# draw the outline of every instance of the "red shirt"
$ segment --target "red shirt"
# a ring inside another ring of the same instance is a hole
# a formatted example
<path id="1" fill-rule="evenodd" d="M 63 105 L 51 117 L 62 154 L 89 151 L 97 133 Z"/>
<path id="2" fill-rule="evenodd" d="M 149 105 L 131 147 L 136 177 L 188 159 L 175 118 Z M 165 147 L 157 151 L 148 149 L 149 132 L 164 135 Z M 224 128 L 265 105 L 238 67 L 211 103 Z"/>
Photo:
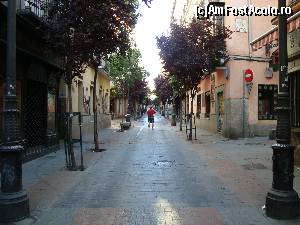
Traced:
<path id="1" fill-rule="evenodd" d="M 156 112 L 153 108 L 150 108 L 147 112 L 148 117 L 153 117 Z"/>

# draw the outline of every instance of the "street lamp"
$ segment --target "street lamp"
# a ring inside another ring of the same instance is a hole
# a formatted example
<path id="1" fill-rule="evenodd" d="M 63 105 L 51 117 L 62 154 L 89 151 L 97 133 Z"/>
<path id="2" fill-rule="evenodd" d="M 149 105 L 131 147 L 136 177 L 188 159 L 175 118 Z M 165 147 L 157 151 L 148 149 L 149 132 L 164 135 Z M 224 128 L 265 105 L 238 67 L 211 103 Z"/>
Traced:
<path id="1" fill-rule="evenodd" d="M 279 15 L 279 59 L 280 63 L 279 86 L 277 116 L 278 116 L 277 123 L 276 137 L 277 143 L 272 146 L 273 152 L 273 178 L 272 189 L 267 193 L 265 209 L 268 217 L 279 219 L 291 219 L 299 217 L 299 197 L 297 193 L 293 188 L 294 168 L 294 147 L 290 145 L 291 135 L 290 114 L 291 116 L 290 99 L 289 101 L 290 93 L 290 88 L 289 90 L 290 80 L 288 75 L 287 66 L 287 15 Z M 286 0 L 278 0 L 278 8 L 286 7 Z"/>
<path id="2" fill-rule="evenodd" d="M 26 192 L 22 186 L 22 153 L 24 149 L 22 145 L 19 122 L 19 112 L 17 108 L 16 85 L 16 0 L 9 0 L 7 10 L 7 46 L 6 69 L 5 85 L 4 104 L 4 111 L 3 113 L 4 117 L 3 130 L 5 131 L 3 137 L 3 143 L 0 147 L 0 151 L 2 159 L 1 176 L 0 209 L 0 222 L 11 222 L 23 219 L 29 216 L 29 200 Z"/>

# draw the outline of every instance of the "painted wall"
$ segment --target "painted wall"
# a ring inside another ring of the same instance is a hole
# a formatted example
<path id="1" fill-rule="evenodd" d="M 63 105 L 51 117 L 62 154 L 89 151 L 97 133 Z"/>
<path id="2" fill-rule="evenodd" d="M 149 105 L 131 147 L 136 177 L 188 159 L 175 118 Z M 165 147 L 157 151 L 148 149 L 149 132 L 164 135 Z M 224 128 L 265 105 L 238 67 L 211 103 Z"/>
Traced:
<path id="1" fill-rule="evenodd" d="M 224 17 L 224 25 L 228 27 L 234 32 L 231 37 L 226 41 L 227 47 L 227 53 L 230 57 L 225 65 L 229 71 L 229 77 L 227 80 L 224 75 L 224 70 L 218 70 L 209 77 L 202 80 L 199 85 L 199 91 L 197 95 L 202 94 L 202 96 L 209 91 L 211 95 L 210 112 L 210 118 L 205 117 L 205 109 L 204 96 L 201 100 L 201 113 L 200 118 L 196 120 L 196 125 L 214 132 L 217 131 L 218 123 L 221 117 L 222 125 L 222 134 L 228 137 L 235 138 L 242 136 L 265 135 L 276 125 L 276 120 L 258 120 L 258 84 L 278 84 L 278 73 L 274 73 L 273 77 L 269 79 L 265 77 L 265 72 L 269 65 L 268 61 L 269 57 L 263 48 L 257 52 L 253 53 L 249 43 L 255 38 L 273 28 L 271 21 L 272 17 L 266 16 L 260 17 L 254 16 L 250 17 L 244 16 L 243 17 L 231 15 Z M 259 7 L 264 7 L 268 5 L 277 7 L 277 0 L 264 1 L 256 0 L 226 0 L 225 3 L 233 7 L 242 7 L 246 5 L 253 5 Z M 254 71 L 255 77 L 250 95 L 245 87 L 243 70 L 250 68 Z M 190 0 L 185 3 L 186 5 L 185 9 L 191 12 L 182 12 L 181 16 L 186 15 L 186 21 L 193 14 L 196 7 L 191 6 L 197 1 Z M 219 103 L 217 99 L 217 94 L 223 92 L 223 105 L 224 115 L 219 117 Z M 188 112 L 193 107 L 193 111 L 197 112 L 197 98 L 194 99 L 194 103 L 191 107 L 191 97 L 189 96 Z M 236 29 L 237 21 L 240 21 L 245 29 L 243 32 Z M 260 57 L 255 59 L 249 59 L 253 56 Z M 211 78 L 213 74 L 215 78 L 213 82 Z M 176 12 L 178 18 L 178 9 Z M 175 6 L 179 9 L 178 5 Z"/>
<path id="2" fill-rule="evenodd" d="M 72 84 L 72 108 L 73 112 L 82 112 L 82 130 L 83 138 L 86 142 L 90 139 L 93 133 L 94 122 L 93 103 L 93 90 L 94 86 L 93 82 L 94 78 L 94 71 L 92 68 L 88 67 L 85 72 L 82 76 L 82 78 L 75 78 Z M 98 129 L 111 126 L 110 106 L 110 80 L 107 74 L 102 70 L 98 72 L 96 88 L 97 102 L 98 124 Z M 79 130 L 78 119 L 76 118 L 73 122 L 73 138 L 79 137 Z M 68 91 L 66 87 L 63 82 L 60 83 L 61 91 L 61 95 L 68 96 Z M 67 107 L 68 109 L 68 102 Z"/>

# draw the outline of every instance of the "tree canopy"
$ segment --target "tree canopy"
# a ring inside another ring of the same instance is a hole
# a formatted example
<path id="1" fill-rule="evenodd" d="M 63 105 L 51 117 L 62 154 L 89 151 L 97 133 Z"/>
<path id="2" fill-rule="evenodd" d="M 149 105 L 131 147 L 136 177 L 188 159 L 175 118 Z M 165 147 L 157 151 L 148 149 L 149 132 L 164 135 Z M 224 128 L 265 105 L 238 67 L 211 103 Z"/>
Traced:
<path id="1" fill-rule="evenodd" d="M 167 77 L 163 75 L 160 75 L 154 79 L 155 89 L 155 93 L 158 98 L 159 98 L 163 105 L 168 101 L 166 100 L 170 100 L 170 97 L 171 99 L 173 95 L 173 91 L 169 81 Z"/>
<path id="2" fill-rule="evenodd" d="M 168 36 L 162 35 L 161 37 L 157 37 L 157 44 L 160 51 L 160 56 L 163 62 L 165 71 L 176 80 L 176 83 L 185 88 L 195 91 L 201 79 L 205 76 L 213 72 L 221 59 L 226 57 L 226 46 L 225 39 L 229 37 L 231 33 L 228 29 L 217 25 L 212 21 L 208 19 L 204 19 L 198 20 L 194 19 L 188 24 L 181 25 L 173 23 L 171 26 L 170 34 Z"/>
<path id="3" fill-rule="evenodd" d="M 91 63 L 99 63 L 101 59 L 114 52 L 121 51 L 125 51 L 129 46 L 129 34 L 136 23 L 138 16 L 137 10 L 139 1 L 135 0 L 126 1 L 120 0 L 105 0 L 101 1 L 97 0 L 53 0 L 48 3 L 48 16 L 47 20 L 49 27 L 48 40 L 56 52 L 61 55 L 62 64 L 67 73 L 66 82 L 70 83 L 75 76 L 79 76 L 84 70 L 84 65 Z"/>
<path id="4" fill-rule="evenodd" d="M 129 95 L 137 100 L 141 103 L 149 91 L 148 84 L 145 78 L 149 76 L 149 74 L 144 68 L 139 65 L 141 56 L 140 52 L 134 48 L 129 48 L 125 53 L 113 54 L 109 57 L 106 64 L 106 68 L 109 72 L 113 82 L 115 94 L 117 96 L 127 96 Z"/>

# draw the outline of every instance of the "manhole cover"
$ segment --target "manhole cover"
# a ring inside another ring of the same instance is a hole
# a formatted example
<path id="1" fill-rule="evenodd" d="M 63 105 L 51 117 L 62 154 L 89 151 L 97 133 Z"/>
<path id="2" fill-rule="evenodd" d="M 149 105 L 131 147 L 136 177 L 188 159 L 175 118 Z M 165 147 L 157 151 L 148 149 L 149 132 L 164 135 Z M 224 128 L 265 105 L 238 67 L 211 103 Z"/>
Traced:
<path id="1" fill-rule="evenodd" d="M 261 169 L 267 169 L 267 167 L 260 163 L 254 163 L 250 164 L 246 164 L 241 166 L 245 168 L 244 169 L 248 170 Z"/>
<path id="2" fill-rule="evenodd" d="M 161 167 L 171 167 L 175 162 L 175 160 L 172 161 L 168 160 L 162 160 L 152 163 L 156 166 Z"/>

